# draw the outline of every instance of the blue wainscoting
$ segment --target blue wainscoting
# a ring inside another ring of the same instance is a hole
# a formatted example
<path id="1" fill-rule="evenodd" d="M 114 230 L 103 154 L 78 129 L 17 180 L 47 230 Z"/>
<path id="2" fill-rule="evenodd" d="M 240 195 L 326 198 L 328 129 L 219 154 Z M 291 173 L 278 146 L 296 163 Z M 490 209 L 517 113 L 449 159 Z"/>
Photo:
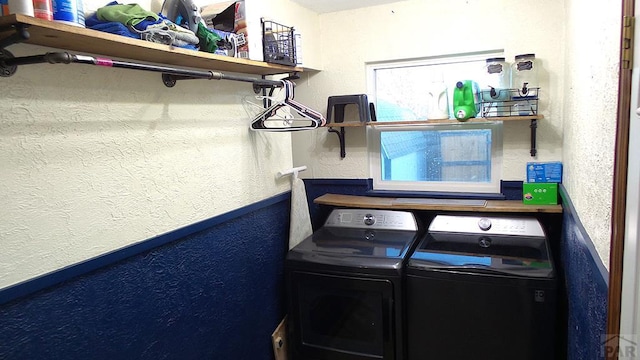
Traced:
<path id="1" fill-rule="evenodd" d="M 183 228 L 120 251 L 48 275 L 0 292 L 5 301 L 0 307 L 0 359 L 172 359 L 273 360 L 271 334 L 284 315 L 283 261 L 287 250 L 289 219 L 290 193 L 285 193 L 242 209 Z M 27 293 L 29 289 L 40 289 L 34 293 Z"/>
<path id="2" fill-rule="evenodd" d="M 563 202 L 563 228 L 561 246 L 561 263 L 564 268 L 564 272 L 568 304 L 567 324 L 567 360 L 586 360 L 603 359 L 602 344 L 602 337 L 606 331 L 608 287 L 608 273 L 601 260 L 591 240 L 583 227 L 564 187 L 560 185 L 560 191 Z"/>

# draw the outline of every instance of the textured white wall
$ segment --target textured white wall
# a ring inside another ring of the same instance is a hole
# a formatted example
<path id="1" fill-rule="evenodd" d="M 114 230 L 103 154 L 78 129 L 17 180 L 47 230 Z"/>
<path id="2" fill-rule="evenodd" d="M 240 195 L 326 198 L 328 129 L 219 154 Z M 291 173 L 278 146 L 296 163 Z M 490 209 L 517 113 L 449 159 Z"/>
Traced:
<path id="1" fill-rule="evenodd" d="M 163 87 L 158 74 L 72 65 L 34 65 L 21 67 L 15 76 L 2 79 L 3 90 L 0 96 L 0 162 L 2 166 L 0 221 L 0 288 L 5 287 L 289 190 L 288 180 L 275 180 L 274 173 L 292 165 L 290 134 L 251 133 L 247 127 L 249 121 L 241 104 L 243 96 L 252 95 L 249 84 L 200 80 L 181 82 L 173 89 Z M 582 220 L 606 263 L 608 258 L 609 218 L 619 18 L 619 3 L 614 7 L 592 0 L 589 6 L 568 0 L 566 10 L 562 2 L 539 1 L 533 9 L 529 0 L 510 1 L 508 6 L 497 0 L 409 1 L 317 16 L 287 1 L 276 1 L 267 16 L 304 28 L 305 65 L 325 70 L 319 73 L 304 73 L 297 86 L 296 99 L 325 113 L 327 96 L 366 92 L 365 62 L 420 57 L 502 48 L 510 59 L 518 53 L 535 52 L 543 67 L 541 112 L 545 115 L 538 132 L 539 161 L 565 160 L 565 182 Z M 347 158 L 340 161 L 337 137 L 323 129 L 293 135 L 293 164 L 310 166 L 303 176 L 323 178 L 368 178 L 365 129 L 347 129 Z M 528 122 L 505 124 L 504 179 L 524 180 L 524 163 L 530 160 Z M 28 55 L 49 49 L 20 45 L 9 48 L 17 55 Z M 321 42 L 313 40 L 322 28 Z M 102 2 L 87 5 L 96 9 Z"/>
<path id="2" fill-rule="evenodd" d="M 0 93 L 0 200 L 0 288 L 5 287 L 252 203 L 289 190 L 289 179 L 275 179 L 276 172 L 292 167 L 290 135 L 286 133 L 256 133 L 249 130 L 249 119 L 242 105 L 242 98 L 254 95 L 250 84 L 225 81 L 192 80 L 180 82 L 173 88 L 166 88 L 161 81 L 160 74 L 76 65 L 31 65 L 20 67 L 13 77 L 1 79 L 3 89 Z M 52 49 L 20 45 L 9 47 L 17 55 L 30 55 Z"/>
<path id="3" fill-rule="evenodd" d="M 509 180 L 525 180 L 525 162 L 534 160 L 539 161 L 562 160 L 562 107 L 564 56 L 564 3 L 551 0 L 535 1 L 535 7 L 531 1 L 519 0 L 506 2 L 501 0 L 410 0 L 391 4 L 320 15 L 322 72 L 315 74 L 305 74 L 300 82 L 300 100 L 326 112 L 327 97 L 334 95 L 367 93 L 365 63 L 376 61 L 417 58 L 487 50 L 504 49 L 507 59 L 513 61 L 514 55 L 534 52 L 541 65 L 541 96 L 540 111 L 546 118 L 539 121 L 538 138 L 539 155 L 533 160 L 529 154 L 529 122 L 510 122 L 504 124 L 504 147 L 503 178 Z M 322 130 L 293 135 L 295 165 L 308 165 L 312 169 L 303 176 L 322 178 L 369 178 L 365 128 L 346 128 L 347 157 L 340 160 L 337 136 Z"/>
<path id="4" fill-rule="evenodd" d="M 564 74 L 566 87 L 564 93 L 564 127 L 563 147 L 565 171 L 564 184 L 572 200 L 582 222 L 594 243 L 604 263 L 608 268 L 611 230 L 611 202 L 613 178 L 613 161 L 615 140 L 620 32 L 621 2 L 590 0 L 586 1 L 566 0 L 566 64 Z"/>
<path id="5" fill-rule="evenodd" d="M 322 39 L 322 73 L 304 75 L 300 99 L 326 112 L 326 97 L 333 95 L 367 93 L 365 63 L 375 61 L 416 58 L 504 48 L 507 59 L 512 60 L 516 54 L 534 52 L 541 66 L 541 91 L 540 112 L 546 117 L 538 123 L 538 157 L 529 157 L 529 122 L 508 122 L 504 124 L 503 180 L 524 180 L 525 162 L 561 160 L 565 165 L 564 183 L 584 225 L 606 266 L 609 258 L 611 194 L 618 74 L 620 3 L 592 0 L 587 2 L 546 0 L 537 2 L 523 1 L 436 0 L 432 1 L 409 0 L 398 3 L 321 15 Z M 369 178 L 365 128 L 346 128 L 347 158 L 340 160 L 337 136 L 325 130 L 296 134 L 292 137 L 294 165 L 308 165 L 312 169 L 302 176 L 321 178 Z"/>
<path id="6" fill-rule="evenodd" d="M 320 56 L 321 48 L 315 40 L 319 38 L 320 30 L 319 16 L 314 12 L 303 7 L 289 0 L 245 0 L 253 22 L 259 24 L 260 18 L 263 17 L 268 20 L 271 20 L 284 25 L 294 27 L 296 33 L 302 34 L 302 42 L 301 40 L 303 66 L 309 68 L 319 69 L 321 62 Z M 257 36 L 257 46 L 262 50 L 261 36 Z M 208 0 L 198 0 L 206 2 Z M 260 24 L 258 29 L 261 30 Z"/>

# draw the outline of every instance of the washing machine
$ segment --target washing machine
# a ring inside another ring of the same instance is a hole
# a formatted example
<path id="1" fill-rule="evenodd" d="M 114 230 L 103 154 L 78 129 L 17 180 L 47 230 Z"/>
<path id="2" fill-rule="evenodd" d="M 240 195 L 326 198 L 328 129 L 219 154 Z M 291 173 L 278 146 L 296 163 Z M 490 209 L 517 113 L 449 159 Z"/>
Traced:
<path id="1" fill-rule="evenodd" d="M 403 291 L 404 271 L 408 256 L 421 238 L 421 232 L 415 217 L 411 212 L 367 209 L 334 209 L 323 226 L 288 252 L 285 261 L 285 273 L 287 288 L 287 314 L 288 352 L 290 360 L 406 360 L 404 354 L 404 306 Z"/>
<path id="2" fill-rule="evenodd" d="M 557 284 L 553 261 L 543 226 L 535 217 L 442 214 L 434 217 L 425 235 L 409 258 L 406 273 L 406 298 L 407 352 L 409 360 L 469 359 L 480 360 L 527 360 L 554 359 L 554 348 Z"/>

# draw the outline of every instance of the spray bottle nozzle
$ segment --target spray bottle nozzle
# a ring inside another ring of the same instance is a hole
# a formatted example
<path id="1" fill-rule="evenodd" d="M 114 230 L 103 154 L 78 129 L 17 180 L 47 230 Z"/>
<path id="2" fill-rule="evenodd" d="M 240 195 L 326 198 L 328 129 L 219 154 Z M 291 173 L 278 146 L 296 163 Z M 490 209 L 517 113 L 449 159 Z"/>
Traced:
<path id="1" fill-rule="evenodd" d="M 497 92 L 495 88 L 490 86 L 489 85 L 490 89 L 490 94 L 491 98 L 496 98 L 497 96 Z"/>

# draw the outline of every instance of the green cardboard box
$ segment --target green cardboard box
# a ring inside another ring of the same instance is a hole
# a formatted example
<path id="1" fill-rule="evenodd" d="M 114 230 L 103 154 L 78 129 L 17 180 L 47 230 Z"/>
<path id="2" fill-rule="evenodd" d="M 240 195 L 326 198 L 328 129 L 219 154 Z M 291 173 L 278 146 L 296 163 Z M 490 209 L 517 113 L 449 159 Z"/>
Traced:
<path id="1" fill-rule="evenodd" d="M 558 183 L 523 183 L 523 204 L 540 205 L 558 205 Z"/>

